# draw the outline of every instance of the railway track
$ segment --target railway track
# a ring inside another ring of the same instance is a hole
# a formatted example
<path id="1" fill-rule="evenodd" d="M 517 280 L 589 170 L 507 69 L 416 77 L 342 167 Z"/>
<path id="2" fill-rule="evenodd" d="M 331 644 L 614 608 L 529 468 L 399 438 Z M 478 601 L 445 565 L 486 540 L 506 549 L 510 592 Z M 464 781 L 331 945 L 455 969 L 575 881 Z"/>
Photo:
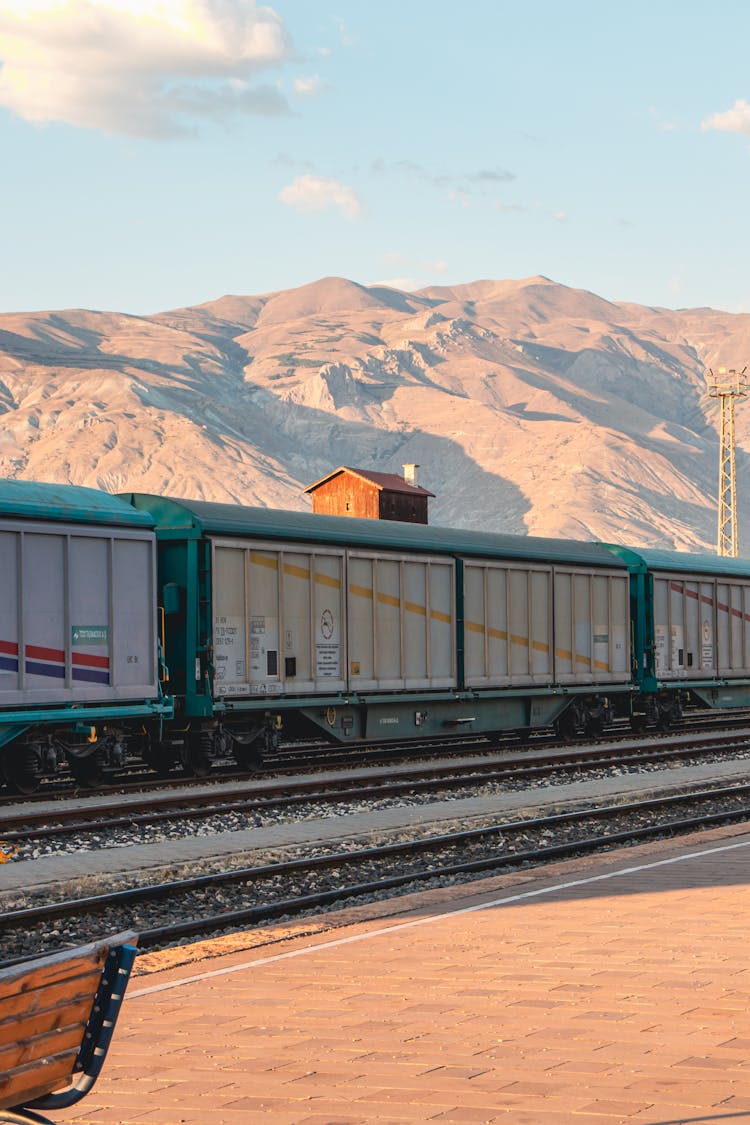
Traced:
<path id="1" fill-rule="evenodd" d="M 4 964 L 79 942 L 96 927 L 114 929 L 127 924 L 139 929 L 141 948 L 148 948 L 300 914 L 429 885 L 543 864 L 554 859 L 617 848 L 646 840 L 750 819 L 750 783 L 737 786 L 695 789 L 641 801 L 569 810 L 549 816 L 493 824 L 372 847 L 350 849 L 200 876 L 6 912 L 0 919 Z"/>
<path id="2" fill-rule="evenodd" d="M 426 753 L 443 753 L 452 745 L 457 752 L 487 752 L 510 751 L 520 753 L 545 747 L 549 749 L 571 747 L 574 741 L 577 745 L 586 745 L 594 741 L 632 740 L 639 737 L 628 721 L 623 719 L 604 729 L 597 738 L 582 736 L 577 740 L 564 740 L 551 728 L 542 728 L 534 732 L 508 732 L 493 738 L 487 735 L 478 735 L 473 740 L 465 734 L 453 740 L 445 738 L 423 743 L 416 742 L 385 744 L 366 750 L 343 746 L 339 748 L 325 747 L 323 752 L 288 751 L 284 747 L 267 762 L 269 767 L 275 769 L 298 769 L 305 766 L 333 766 L 354 764 L 362 760 L 387 762 L 395 758 L 413 759 Z M 650 728 L 642 733 L 654 740 L 672 735 L 705 731 L 725 731 L 750 724 L 750 709 L 741 709 L 730 713 L 705 710 L 690 712 L 681 722 L 666 730 Z"/>
<path id="3" fill-rule="evenodd" d="M 153 795 L 123 803 L 119 801 L 39 811 L 24 808 L 0 818 L 0 846 L 63 838 L 72 835 L 79 839 L 121 829 L 206 820 L 234 814 L 261 814 L 315 805 L 390 799 L 399 797 L 461 792 L 493 785 L 514 784 L 559 776 L 562 781 L 572 772 L 584 773 L 623 767 L 631 770 L 642 766 L 736 753 L 750 747 L 750 729 L 735 733 L 727 747 L 725 734 L 681 735 L 653 743 L 571 748 L 552 754 L 536 753 L 532 762 L 527 756 L 476 759 L 471 762 L 412 766 L 397 772 L 368 770 L 365 775 L 323 779 L 319 777 L 264 786 L 260 792 L 255 784 L 223 795 L 213 791 L 191 794 Z"/>
<path id="4" fill-rule="evenodd" d="M 20 794 L 0 788 L 0 809 L 21 802 L 32 804 L 51 800 L 84 799 L 95 794 L 111 792 L 125 793 L 204 786 L 213 782 L 240 781 L 309 770 L 314 772 L 357 765 L 381 765 L 417 761 L 429 755 L 444 755 L 449 751 L 458 759 L 467 755 L 506 753 L 523 754 L 544 749 L 574 752 L 574 747 L 591 745 L 583 739 L 575 744 L 563 741 L 548 728 L 525 739 L 511 734 L 493 739 L 487 736 L 446 738 L 422 742 L 380 744 L 370 748 L 334 747 L 313 743 L 293 748 L 285 747 L 268 759 L 261 771 L 241 771 L 231 762 L 216 763 L 208 775 L 196 776 L 178 770 L 163 777 L 137 767 L 105 774 L 102 782 L 94 787 L 73 783 L 66 779 L 45 781 L 36 792 Z M 666 731 L 651 729 L 643 735 L 652 741 L 665 740 L 687 733 L 742 731 L 750 721 L 750 709 L 727 714 L 710 711 L 691 712 L 681 725 Z M 622 720 L 603 732 L 596 742 L 631 741 L 640 737 Z"/>

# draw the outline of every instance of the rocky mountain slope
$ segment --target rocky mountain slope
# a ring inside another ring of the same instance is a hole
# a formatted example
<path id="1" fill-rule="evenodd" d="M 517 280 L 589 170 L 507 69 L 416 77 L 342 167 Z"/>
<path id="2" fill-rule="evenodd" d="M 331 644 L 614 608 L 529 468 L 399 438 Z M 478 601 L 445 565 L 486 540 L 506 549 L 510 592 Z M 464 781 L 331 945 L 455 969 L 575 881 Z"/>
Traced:
<path id="1" fill-rule="evenodd" d="M 436 494 L 429 515 L 434 524 L 712 550 L 715 544 L 719 413 L 704 384 L 707 367 L 742 367 L 750 351 L 750 317 L 705 309 L 671 310 L 616 303 L 536 277 L 520 281 L 486 281 L 406 292 L 331 277 L 293 290 L 250 297 L 228 296 L 199 306 L 143 317 L 80 310 L 0 315 L 0 472 L 9 477 L 69 481 L 115 491 L 134 490 L 300 509 L 310 507 L 301 489 L 339 464 L 399 472 L 404 461 L 420 464 L 420 482 Z M 737 411 L 741 546 L 750 555 L 742 536 L 750 511 L 741 482 L 750 467 L 750 408 L 741 399 Z"/>

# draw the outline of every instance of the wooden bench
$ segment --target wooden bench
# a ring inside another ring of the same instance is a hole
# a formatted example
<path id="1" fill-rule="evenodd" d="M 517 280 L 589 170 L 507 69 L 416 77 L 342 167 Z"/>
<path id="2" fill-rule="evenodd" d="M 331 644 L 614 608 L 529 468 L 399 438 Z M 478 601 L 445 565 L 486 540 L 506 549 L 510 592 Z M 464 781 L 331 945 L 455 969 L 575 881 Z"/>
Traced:
<path id="1" fill-rule="evenodd" d="M 128 932 L 81 947 L 0 969 L 0 1122 L 24 1125 L 33 1122 L 49 1123 L 49 1119 L 33 1111 L 62 1109 L 79 1101 L 92 1087 L 100 1071 L 110 1042 L 136 952 L 137 934 Z"/>

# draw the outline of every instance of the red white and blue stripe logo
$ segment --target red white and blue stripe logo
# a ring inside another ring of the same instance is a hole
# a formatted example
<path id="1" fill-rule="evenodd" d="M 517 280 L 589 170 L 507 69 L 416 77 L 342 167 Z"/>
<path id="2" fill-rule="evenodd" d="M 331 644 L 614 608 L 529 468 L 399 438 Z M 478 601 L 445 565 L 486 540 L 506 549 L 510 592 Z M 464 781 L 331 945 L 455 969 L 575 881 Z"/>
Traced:
<path id="1" fill-rule="evenodd" d="M 36 645 L 26 645 L 24 652 L 24 666 L 26 674 L 43 676 L 59 680 L 65 680 L 65 651 Z M 110 666 L 109 657 L 72 652 L 72 680 L 79 682 L 88 682 L 108 685 L 110 681 Z M 19 673 L 19 648 L 17 643 L 0 640 L 0 671 Z"/>

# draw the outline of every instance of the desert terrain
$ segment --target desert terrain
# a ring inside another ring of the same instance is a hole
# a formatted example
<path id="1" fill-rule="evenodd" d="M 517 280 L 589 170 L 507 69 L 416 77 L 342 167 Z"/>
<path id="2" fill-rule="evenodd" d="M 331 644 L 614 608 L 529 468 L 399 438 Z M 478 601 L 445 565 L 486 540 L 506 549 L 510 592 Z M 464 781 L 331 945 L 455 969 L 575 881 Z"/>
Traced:
<path id="1" fill-rule="evenodd" d="M 410 292 L 331 277 L 291 290 L 252 296 L 225 296 L 205 304 L 139 317 L 106 311 L 64 310 L 0 315 L 0 472 L 7 477 L 80 483 L 114 492 L 131 490 L 296 509 L 310 509 L 303 488 L 340 464 L 400 473 L 403 462 L 420 464 L 419 483 L 432 491 L 431 524 L 697 550 L 715 550 L 719 407 L 706 390 L 706 371 L 719 365 L 742 368 L 750 352 L 750 317 L 706 308 L 674 310 L 611 302 L 538 276 L 522 280 L 487 280 Z M 750 469 L 750 405 L 738 400 L 737 423 L 741 553 L 750 555 L 750 537 L 743 543 L 750 507 L 742 482 Z"/>

